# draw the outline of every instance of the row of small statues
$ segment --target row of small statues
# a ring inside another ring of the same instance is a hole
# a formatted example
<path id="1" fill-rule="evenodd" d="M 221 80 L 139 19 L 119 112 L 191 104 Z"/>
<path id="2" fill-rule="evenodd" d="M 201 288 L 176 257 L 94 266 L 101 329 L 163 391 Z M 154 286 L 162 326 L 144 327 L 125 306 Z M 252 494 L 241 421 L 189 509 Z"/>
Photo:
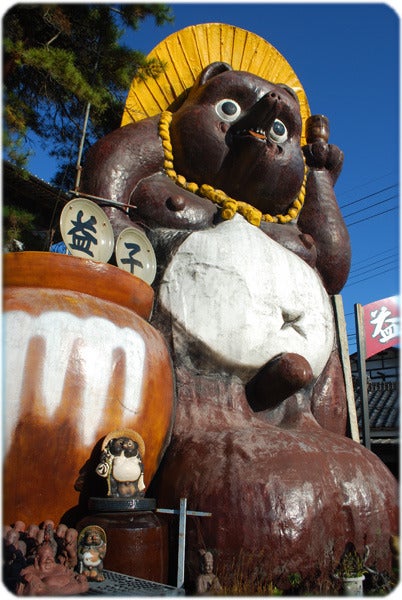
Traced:
<path id="1" fill-rule="evenodd" d="M 17 521 L 12 525 L 5 526 L 3 532 L 3 581 L 7 588 L 17 595 L 29 596 L 34 595 L 73 595 L 88 591 L 89 587 L 88 581 L 103 581 L 103 561 L 106 551 L 106 533 L 97 526 L 88 526 L 79 535 L 77 530 L 61 523 L 56 526 L 49 518 L 40 524 L 30 524 L 27 528 L 22 521 Z"/>

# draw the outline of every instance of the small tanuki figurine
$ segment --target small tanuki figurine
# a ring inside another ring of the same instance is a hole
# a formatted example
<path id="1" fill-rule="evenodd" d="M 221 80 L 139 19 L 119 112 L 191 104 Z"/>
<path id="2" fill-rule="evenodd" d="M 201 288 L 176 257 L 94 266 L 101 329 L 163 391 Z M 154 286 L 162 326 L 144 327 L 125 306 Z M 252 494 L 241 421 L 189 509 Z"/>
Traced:
<path id="1" fill-rule="evenodd" d="M 44 530 L 44 537 L 43 541 L 50 544 L 55 556 L 57 553 L 57 542 L 55 536 L 55 525 L 53 521 L 48 519 L 43 522 L 40 528 Z"/>
<path id="2" fill-rule="evenodd" d="M 218 577 L 213 572 L 213 556 L 211 552 L 202 549 L 199 551 L 201 559 L 201 574 L 197 577 L 196 590 L 197 595 L 209 595 L 221 592 L 222 589 Z"/>
<path id="3" fill-rule="evenodd" d="M 67 531 L 68 528 L 66 524 L 60 523 L 59 523 L 56 528 L 54 533 L 54 537 L 56 541 L 57 545 L 57 553 L 59 553 L 61 548 L 64 546 L 65 539 L 65 535 Z"/>
<path id="4" fill-rule="evenodd" d="M 110 432 L 103 441 L 100 462 L 96 469 L 97 474 L 103 477 L 107 478 L 108 488 L 107 496 L 128 498 L 143 496 L 145 491 L 144 476 L 144 469 L 142 459 L 145 453 L 145 445 L 141 436 L 135 431 L 127 429 Z"/>
<path id="5" fill-rule="evenodd" d="M 106 540 L 106 532 L 99 526 L 91 525 L 84 528 L 80 533 L 78 539 L 78 560 L 79 572 L 86 576 L 91 581 L 103 581 L 105 578 L 103 574 L 103 560 L 105 556 L 107 547 Z"/>
<path id="6" fill-rule="evenodd" d="M 25 537 L 26 549 L 26 555 L 27 563 L 29 564 L 33 562 L 36 549 L 37 545 L 37 538 L 39 531 L 39 526 L 36 524 L 30 524 L 27 528 Z"/>
<path id="7" fill-rule="evenodd" d="M 78 574 L 64 565 L 56 563 L 51 545 L 47 541 L 38 548 L 35 558 L 34 564 L 29 566 L 22 570 L 20 575 L 21 581 L 18 586 L 17 591 L 17 595 L 22 596 L 46 596 L 75 595 L 83 593 L 88 591 L 89 587 L 87 579 L 84 574 Z"/>
<path id="8" fill-rule="evenodd" d="M 75 568 L 78 562 L 77 555 L 77 545 L 78 531 L 74 528 L 68 528 L 65 532 L 64 538 L 61 539 L 60 545 L 58 551 L 57 559 L 60 563 L 65 565 L 71 568 Z"/>

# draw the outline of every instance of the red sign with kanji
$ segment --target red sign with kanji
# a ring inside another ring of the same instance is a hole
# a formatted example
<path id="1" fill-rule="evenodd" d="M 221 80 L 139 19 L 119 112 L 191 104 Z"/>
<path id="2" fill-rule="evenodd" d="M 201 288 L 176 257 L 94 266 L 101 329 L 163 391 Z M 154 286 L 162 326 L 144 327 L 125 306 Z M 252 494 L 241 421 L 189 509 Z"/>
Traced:
<path id="1" fill-rule="evenodd" d="M 399 296 L 392 296 L 363 306 L 364 324 L 366 347 L 366 359 L 380 352 L 385 349 L 399 344 L 400 338 L 400 325 Z"/>

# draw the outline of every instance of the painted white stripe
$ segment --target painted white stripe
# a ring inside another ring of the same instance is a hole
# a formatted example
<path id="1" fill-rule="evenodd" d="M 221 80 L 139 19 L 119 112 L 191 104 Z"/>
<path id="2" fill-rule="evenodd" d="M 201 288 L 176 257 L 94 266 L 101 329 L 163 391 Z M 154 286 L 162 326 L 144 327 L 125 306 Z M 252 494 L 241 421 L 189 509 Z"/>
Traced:
<path id="1" fill-rule="evenodd" d="M 63 388 L 69 361 L 73 359 L 84 381 L 83 400 L 80 409 L 81 414 L 79 435 L 85 445 L 90 446 L 94 441 L 105 407 L 113 366 L 113 352 L 120 347 L 125 355 L 126 364 L 123 396 L 120 400 L 124 408 L 122 412 L 122 420 L 132 417 L 138 410 L 140 405 L 145 359 L 145 343 L 139 333 L 127 327 L 121 328 L 106 319 L 95 317 L 81 319 L 67 312 L 55 311 L 45 312 L 36 317 L 21 311 L 8 311 L 4 318 L 5 346 L 5 441 L 8 447 L 19 418 L 20 402 L 26 357 L 30 340 L 39 336 L 45 341 L 45 361 L 41 366 L 42 390 L 37 390 L 41 395 L 43 406 L 49 418 L 53 416 L 62 399 Z"/>

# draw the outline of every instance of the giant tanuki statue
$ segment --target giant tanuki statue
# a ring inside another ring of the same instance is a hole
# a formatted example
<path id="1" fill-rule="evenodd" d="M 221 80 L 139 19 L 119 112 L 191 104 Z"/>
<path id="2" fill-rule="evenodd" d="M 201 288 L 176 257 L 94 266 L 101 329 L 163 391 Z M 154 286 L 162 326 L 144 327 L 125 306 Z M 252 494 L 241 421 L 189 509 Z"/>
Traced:
<path id="1" fill-rule="evenodd" d="M 237 68 L 219 56 L 219 60 L 200 66 L 194 85 L 158 114 L 124 125 L 95 144 L 87 156 L 80 192 L 130 205 L 129 212 L 116 206 L 106 208 L 116 234 L 129 225 L 143 228 L 153 244 L 158 261 L 153 322 L 169 342 L 176 378 L 177 408 L 172 439 L 151 490 L 160 506 L 178 506 L 180 497 L 187 497 L 190 509 L 213 512 L 211 518 L 200 519 L 196 528 L 189 525 L 189 550 L 201 542 L 225 561 L 242 552 L 258 557 L 262 570 L 273 579 L 293 573 L 330 575 L 349 541 L 360 551 L 370 549 L 370 560 L 379 568 L 390 568 L 389 537 L 397 532 L 396 482 L 381 460 L 346 435 L 347 416 L 344 381 L 339 359 L 330 296 L 339 293 L 347 279 L 350 263 L 350 240 L 334 195 L 334 184 L 342 168 L 343 153 L 328 141 L 327 120 L 320 116 L 310 118 L 301 87 L 281 80 L 278 72 L 262 77 L 250 68 Z M 237 36 L 245 32 L 226 26 L 212 24 L 189 28 L 192 35 L 202 30 L 204 43 L 218 31 Z M 277 52 L 251 33 L 246 39 Z M 276 61 L 286 63 L 276 52 Z"/>

